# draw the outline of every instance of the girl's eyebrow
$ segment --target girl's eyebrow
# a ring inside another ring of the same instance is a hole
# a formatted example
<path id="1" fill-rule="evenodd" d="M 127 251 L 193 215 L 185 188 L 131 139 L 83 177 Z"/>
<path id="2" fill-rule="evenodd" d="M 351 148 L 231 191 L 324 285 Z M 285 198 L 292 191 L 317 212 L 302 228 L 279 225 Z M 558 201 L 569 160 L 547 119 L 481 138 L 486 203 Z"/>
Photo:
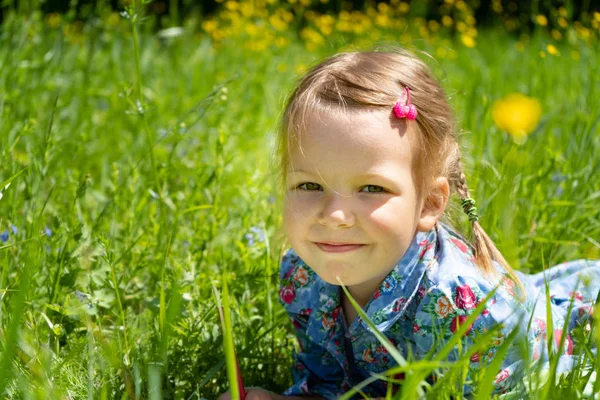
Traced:
<path id="1" fill-rule="evenodd" d="M 366 174 L 361 174 L 356 176 L 356 178 L 361 179 L 381 179 L 385 180 L 394 179 L 392 178 L 381 174 L 375 173 L 364 173 Z M 302 173 L 310 175 L 319 175 L 302 169 L 298 169 L 288 172 L 289 173 Z"/>

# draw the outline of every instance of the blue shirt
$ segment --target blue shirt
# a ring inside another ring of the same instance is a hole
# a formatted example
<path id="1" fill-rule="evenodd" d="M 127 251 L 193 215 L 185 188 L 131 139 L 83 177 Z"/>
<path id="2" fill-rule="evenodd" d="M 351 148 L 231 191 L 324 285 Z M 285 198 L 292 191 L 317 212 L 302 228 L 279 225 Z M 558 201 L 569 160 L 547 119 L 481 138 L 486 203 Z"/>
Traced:
<path id="1" fill-rule="evenodd" d="M 524 298 L 513 281 L 505 276 L 501 265 L 493 263 L 499 273 L 497 277 L 485 275 L 475 263 L 473 249 L 467 241 L 449 227 L 441 223 L 429 232 L 419 232 L 405 254 L 385 279 L 363 309 L 379 331 L 385 335 L 406 359 L 420 360 L 436 354 L 493 289 L 497 289 L 462 339 L 461 347 L 464 352 L 483 335 L 495 329 L 490 345 L 470 356 L 469 375 L 488 364 L 513 330 L 518 329 L 518 339 L 511 344 L 494 383 L 494 392 L 504 392 L 514 387 L 522 378 L 524 364 L 523 343 L 530 360 L 547 364 L 546 296 L 544 274 L 549 285 L 555 339 L 558 349 L 569 304 L 574 303 L 559 363 L 559 372 L 569 370 L 573 361 L 572 328 L 589 329 L 589 317 L 600 286 L 600 262 L 583 260 L 563 264 L 534 275 L 517 274 L 525 288 Z M 341 287 L 324 282 L 291 248 L 282 258 L 280 300 L 290 317 L 299 343 L 299 351 L 294 351 L 292 372 L 294 384 L 283 393 L 289 395 L 317 394 L 329 399 L 336 398 L 375 373 L 383 373 L 397 364 L 360 316 L 347 326 L 341 306 Z M 369 396 L 386 396 L 387 382 L 379 380 L 362 389 Z M 456 345 L 446 359 L 452 361 L 461 357 Z M 464 395 L 472 391 L 472 384 L 464 384 Z"/>

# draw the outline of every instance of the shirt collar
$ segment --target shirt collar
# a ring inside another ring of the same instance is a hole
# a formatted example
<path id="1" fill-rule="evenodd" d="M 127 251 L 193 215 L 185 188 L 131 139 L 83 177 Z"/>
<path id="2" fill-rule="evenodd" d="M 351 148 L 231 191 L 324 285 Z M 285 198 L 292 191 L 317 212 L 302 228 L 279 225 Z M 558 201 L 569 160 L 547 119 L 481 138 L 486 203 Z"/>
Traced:
<path id="1" fill-rule="evenodd" d="M 380 332 L 384 332 L 403 316 L 407 308 L 417 293 L 428 266 L 436 258 L 436 254 L 439 247 L 437 227 L 427 232 L 418 232 L 413 241 L 403 256 L 381 284 L 365 307 L 367 315 Z M 314 285 L 319 297 L 318 307 L 312 312 L 308 322 L 307 334 L 314 340 L 318 342 L 328 342 L 343 331 L 339 329 L 346 326 L 341 309 L 341 287 L 325 282 L 316 275 Z M 350 335 L 360 326 L 370 330 L 367 324 L 362 318 L 357 317 L 346 331 L 346 335 Z"/>

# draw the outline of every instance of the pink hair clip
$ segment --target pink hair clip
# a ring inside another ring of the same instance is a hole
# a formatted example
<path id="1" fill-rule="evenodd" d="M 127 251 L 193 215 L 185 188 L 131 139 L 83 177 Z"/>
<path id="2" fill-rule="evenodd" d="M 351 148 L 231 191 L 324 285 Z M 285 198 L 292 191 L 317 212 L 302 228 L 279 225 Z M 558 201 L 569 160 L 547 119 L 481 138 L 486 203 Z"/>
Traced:
<path id="1" fill-rule="evenodd" d="M 410 89 L 405 86 L 404 90 L 406 94 L 406 105 L 402 105 L 400 101 L 395 104 L 393 108 L 393 111 L 396 117 L 401 119 L 406 118 L 409 120 L 415 120 L 417 116 L 417 110 L 415 106 L 411 104 L 410 95 Z"/>

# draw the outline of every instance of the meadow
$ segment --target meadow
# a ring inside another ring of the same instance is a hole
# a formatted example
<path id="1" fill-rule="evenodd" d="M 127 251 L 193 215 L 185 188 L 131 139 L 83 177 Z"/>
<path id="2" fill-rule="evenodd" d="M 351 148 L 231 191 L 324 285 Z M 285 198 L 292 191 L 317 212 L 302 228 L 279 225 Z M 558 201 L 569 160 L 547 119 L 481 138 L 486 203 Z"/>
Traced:
<path id="1" fill-rule="evenodd" d="M 303 14 L 308 26 L 299 29 L 297 2 L 279 9 L 270 2 L 249 8 L 248 3 L 228 1 L 215 16 L 189 15 L 182 26 L 158 30 L 142 4 L 124 7 L 122 15 L 107 9 L 84 22 L 67 15 L 17 12 L 6 14 L 0 30 L 0 387 L 2 398 L 103 399 L 212 399 L 229 388 L 215 291 L 228 280 L 233 339 L 246 385 L 281 391 L 290 384 L 291 352 L 295 345 L 291 324 L 278 300 L 278 265 L 286 244 L 280 229 L 282 195 L 274 162 L 274 138 L 283 103 L 296 80 L 309 66 L 338 51 L 398 45 L 417 51 L 439 76 L 456 112 L 469 184 L 482 216 L 481 223 L 515 269 L 532 273 L 567 260 L 600 258 L 600 94 L 597 81 L 600 74 L 599 13 L 590 14 L 588 23 L 572 22 L 567 11 L 531 16 L 531 29 L 512 33 L 508 22 L 478 29 L 468 8 L 434 22 L 413 15 L 407 3 L 336 15 Z M 492 116 L 495 103 L 509 93 L 522 93 L 537 101 L 542 110 L 527 133 L 515 133 Z M 581 398 L 590 377 L 583 358 L 572 374 L 532 387 L 527 394 L 534 398 Z M 468 223 L 455 200 L 447 219 L 468 235 Z M 448 398 L 457 388 L 444 379 L 435 396 Z M 585 350 L 600 338 L 596 328 L 585 335 Z M 586 351 L 587 361 L 598 367 L 598 357 Z M 600 391 L 600 383 L 588 386 L 586 394 Z"/>

